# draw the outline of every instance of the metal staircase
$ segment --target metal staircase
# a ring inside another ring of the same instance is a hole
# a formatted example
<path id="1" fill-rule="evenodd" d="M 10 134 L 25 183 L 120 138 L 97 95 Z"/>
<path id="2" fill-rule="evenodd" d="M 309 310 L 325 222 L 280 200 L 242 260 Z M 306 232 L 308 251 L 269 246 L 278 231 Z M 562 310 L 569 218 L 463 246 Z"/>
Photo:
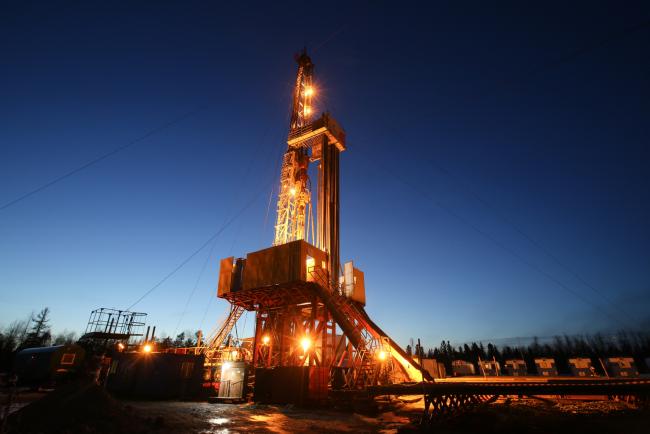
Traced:
<path id="1" fill-rule="evenodd" d="M 214 331 L 208 340 L 208 344 L 204 347 L 204 352 L 208 358 L 213 357 L 214 355 L 219 349 L 232 330 L 237 321 L 244 312 L 244 308 L 236 305 L 231 305 L 231 309 L 227 318 L 216 331 Z"/>
<path id="2" fill-rule="evenodd" d="M 363 316 L 359 311 L 355 302 L 344 296 L 339 285 L 335 285 L 330 280 L 328 271 L 319 267 L 310 267 L 308 271 L 314 282 L 318 284 L 320 298 L 331 312 L 336 322 L 348 338 L 355 351 L 351 353 L 351 368 L 344 376 L 347 389 L 360 389 L 376 383 L 379 371 L 376 361 L 376 355 L 380 347 L 381 337 L 373 332 L 366 322 Z"/>

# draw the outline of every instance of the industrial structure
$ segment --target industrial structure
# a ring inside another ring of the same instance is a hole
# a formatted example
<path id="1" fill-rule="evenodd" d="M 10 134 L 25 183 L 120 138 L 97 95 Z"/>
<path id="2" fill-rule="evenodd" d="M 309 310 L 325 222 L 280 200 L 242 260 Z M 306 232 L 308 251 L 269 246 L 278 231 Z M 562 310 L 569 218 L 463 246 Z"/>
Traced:
<path id="1" fill-rule="evenodd" d="M 328 112 L 315 117 L 317 92 L 314 82 L 314 64 L 304 50 L 297 58 L 298 68 L 293 94 L 292 110 L 286 149 L 281 168 L 274 241 L 272 247 L 251 253 L 244 258 L 226 258 L 221 261 L 218 291 L 218 296 L 229 301 L 233 306 L 227 325 L 233 324 L 244 309 L 257 313 L 252 360 L 255 376 L 273 377 L 274 368 L 307 368 L 314 390 L 333 389 L 359 389 L 376 384 L 406 381 L 420 381 L 431 377 L 371 320 L 365 311 L 365 295 L 364 274 L 350 262 L 340 267 L 339 218 L 339 157 L 346 148 L 346 133 Z M 315 184 L 309 175 L 316 171 Z"/>
<path id="2" fill-rule="evenodd" d="M 591 358 L 575 358 L 567 360 L 573 378 L 560 377 L 554 358 L 505 360 L 503 366 L 496 360 L 452 360 L 447 370 L 440 360 L 424 359 L 420 350 L 417 361 L 396 344 L 367 314 L 364 273 L 351 262 L 340 264 L 340 203 L 339 158 L 347 148 L 345 132 L 329 112 L 315 116 L 318 92 L 314 79 L 314 65 L 304 50 L 296 59 L 298 64 L 286 150 L 282 159 L 277 204 L 277 214 L 272 246 L 239 257 L 221 259 L 217 296 L 230 302 L 227 316 L 205 339 L 199 331 L 196 346 L 186 348 L 156 346 L 155 329 L 145 325 L 146 313 L 104 308 L 93 310 L 79 345 L 26 349 L 17 354 L 16 369 L 23 381 L 38 384 L 55 381 L 78 372 L 87 352 L 103 356 L 97 377 L 111 392 L 128 397 L 164 399 L 192 399 L 218 388 L 216 400 L 239 401 L 250 398 L 249 386 L 253 385 L 253 396 L 256 401 L 305 404 L 326 401 L 334 390 L 348 397 L 361 390 L 365 396 L 420 394 L 424 397 L 423 422 L 430 422 L 502 396 L 545 395 L 602 395 L 604 400 L 619 396 L 650 402 L 650 379 L 640 377 L 633 357 L 597 358 L 603 374 L 597 373 Z M 244 311 L 256 312 L 254 338 L 233 340 L 231 332 Z M 476 376 L 477 365 L 482 378 Z"/>

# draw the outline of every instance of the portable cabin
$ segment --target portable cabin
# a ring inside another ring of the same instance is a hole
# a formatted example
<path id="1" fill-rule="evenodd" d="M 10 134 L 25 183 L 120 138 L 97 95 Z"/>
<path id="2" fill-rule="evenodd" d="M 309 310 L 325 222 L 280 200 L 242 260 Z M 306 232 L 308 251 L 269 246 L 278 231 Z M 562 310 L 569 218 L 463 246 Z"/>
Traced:
<path id="1" fill-rule="evenodd" d="M 479 368 L 483 376 L 500 376 L 500 366 L 497 360 L 479 360 Z"/>
<path id="2" fill-rule="evenodd" d="M 469 376 L 477 374 L 475 370 L 474 364 L 463 360 L 453 360 L 452 363 L 452 371 L 454 376 Z"/>
<path id="3" fill-rule="evenodd" d="M 39 385 L 56 381 L 77 372 L 81 369 L 85 356 L 85 350 L 77 345 L 72 344 L 68 345 L 63 345 L 25 349 L 17 353 L 15 360 L 14 371 L 18 377 L 19 384 L 26 385 Z"/>
<path id="4" fill-rule="evenodd" d="M 596 373 L 592 363 L 591 359 L 587 358 L 572 358 L 568 360 L 570 370 L 572 375 L 578 377 L 589 377 L 596 376 Z"/>
<path id="5" fill-rule="evenodd" d="M 541 376 L 557 376 L 558 374 L 555 361 L 553 358 L 535 358 L 534 361 L 536 369 L 537 374 Z"/>
<path id="6" fill-rule="evenodd" d="M 523 359 L 513 359 L 505 361 L 504 372 L 509 376 L 528 376 L 528 371 L 526 363 Z"/>
<path id="7" fill-rule="evenodd" d="M 613 358 L 606 358 L 606 366 L 608 371 L 611 376 L 618 377 L 636 377 L 640 375 L 637 369 L 633 358 L 629 357 L 615 357 Z"/>

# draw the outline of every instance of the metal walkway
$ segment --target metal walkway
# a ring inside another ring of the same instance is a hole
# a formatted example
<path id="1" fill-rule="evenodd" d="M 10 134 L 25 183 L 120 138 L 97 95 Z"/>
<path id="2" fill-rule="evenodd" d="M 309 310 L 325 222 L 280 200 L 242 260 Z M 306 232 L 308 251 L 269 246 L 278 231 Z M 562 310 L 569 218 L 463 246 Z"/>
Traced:
<path id="1" fill-rule="evenodd" d="M 378 386 L 371 386 L 366 390 L 370 396 L 391 395 L 424 395 L 424 411 L 422 422 L 429 423 L 442 418 L 456 415 L 481 403 L 492 402 L 501 396 L 560 396 L 575 395 L 591 396 L 598 395 L 610 397 L 633 397 L 636 401 L 647 403 L 650 398 L 650 378 L 617 379 L 605 378 L 575 379 L 577 378 L 539 380 L 535 381 L 528 379 L 520 380 L 515 377 L 478 381 L 450 381 Z"/>

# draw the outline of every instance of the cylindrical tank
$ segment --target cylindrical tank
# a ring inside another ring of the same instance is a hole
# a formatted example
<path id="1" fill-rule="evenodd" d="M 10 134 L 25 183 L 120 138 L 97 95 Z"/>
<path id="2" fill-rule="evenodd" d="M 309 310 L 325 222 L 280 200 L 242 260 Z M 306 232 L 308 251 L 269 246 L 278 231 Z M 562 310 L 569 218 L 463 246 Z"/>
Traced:
<path id="1" fill-rule="evenodd" d="M 14 366 L 14 371 L 18 377 L 19 384 L 34 385 L 42 384 L 63 376 L 76 372 L 81 368 L 85 355 L 85 351 L 82 347 L 73 344 L 71 345 L 62 345 L 46 347 L 31 348 L 23 350 L 17 353 Z"/>

